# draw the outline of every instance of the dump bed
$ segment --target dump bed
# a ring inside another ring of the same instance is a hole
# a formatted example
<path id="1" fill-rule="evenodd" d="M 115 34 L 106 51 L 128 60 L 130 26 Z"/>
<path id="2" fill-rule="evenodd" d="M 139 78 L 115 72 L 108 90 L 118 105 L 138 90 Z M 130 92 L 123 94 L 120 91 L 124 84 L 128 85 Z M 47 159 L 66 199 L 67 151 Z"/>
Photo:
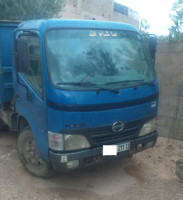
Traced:
<path id="1" fill-rule="evenodd" d="M 13 48 L 13 33 L 15 29 L 18 25 L 19 24 L 18 22 L 6 21 L 0 21 L 0 104 L 2 105 L 3 103 L 11 101 L 13 97 L 14 93 L 13 87 L 12 68 Z"/>

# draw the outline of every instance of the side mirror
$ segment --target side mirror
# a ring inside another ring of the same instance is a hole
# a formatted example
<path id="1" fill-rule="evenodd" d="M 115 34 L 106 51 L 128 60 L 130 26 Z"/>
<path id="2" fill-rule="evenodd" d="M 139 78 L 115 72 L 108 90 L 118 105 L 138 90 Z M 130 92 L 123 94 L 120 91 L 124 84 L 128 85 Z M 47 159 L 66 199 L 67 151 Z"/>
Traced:
<path id="1" fill-rule="evenodd" d="M 157 45 L 157 37 L 156 36 L 152 34 L 148 34 L 147 37 L 148 35 L 147 39 L 148 43 L 148 47 L 152 60 L 153 64 L 155 64 L 156 49 Z"/>

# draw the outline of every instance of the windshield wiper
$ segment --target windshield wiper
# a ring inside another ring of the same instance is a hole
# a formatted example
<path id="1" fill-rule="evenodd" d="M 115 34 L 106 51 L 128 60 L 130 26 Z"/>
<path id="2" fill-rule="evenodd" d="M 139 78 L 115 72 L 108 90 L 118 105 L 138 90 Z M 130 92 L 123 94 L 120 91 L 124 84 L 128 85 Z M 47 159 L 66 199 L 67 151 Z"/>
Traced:
<path id="1" fill-rule="evenodd" d="M 56 84 L 59 85 L 70 85 L 83 86 L 96 86 L 96 84 L 85 82 L 60 82 Z"/>
<path id="2" fill-rule="evenodd" d="M 120 84 L 131 83 L 135 83 L 133 82 L 138 83 L 145 83 L 145 80 L 141 79 L 137 79 L 139 80 L 127 80 L 121 81 L 111 82 L 107 82 L 106 85 L 115 84 L 119 84 L 122 83 Z"/>
<path id="3" fill-rule="evenodd" d="M 97 93 L 100 93 L 102 91 L 108 91 L 113 92 L 118 94 L 119 92 L 119 90 L 118 89 L 114 89 L 102 87 L 97 87 Z"/>
<path id="4" fill-rule="evenodd" d="M 77 83 L 73 82 L 60 82 L 56 84 L 59 85 L 71 85 L 85 87 L 91 86 L 95 88 L 93 89 L 96 89 L 98 93 L 101 91 L 108 91 L 112 92 L 119 93 L 119 90 L 108 88 L 99 86 L 93 83 L 85 82 L 78 82 L 80 83 L 76 82 Z"/>

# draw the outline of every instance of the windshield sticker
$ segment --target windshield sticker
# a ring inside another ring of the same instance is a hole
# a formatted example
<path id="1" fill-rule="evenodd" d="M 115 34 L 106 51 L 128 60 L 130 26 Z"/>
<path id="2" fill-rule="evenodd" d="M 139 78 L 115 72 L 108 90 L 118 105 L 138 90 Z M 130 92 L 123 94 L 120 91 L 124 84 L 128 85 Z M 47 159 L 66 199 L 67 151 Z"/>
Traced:
<path id="1" fill-rule="evenodd" d="M 98 37 L 96 36 L 103 37 L 117 37 L 118 36 L 117 33 L 115 33 L 111 31 L 101 31 L 97 33 L 96 31 L 90 31 L 90 32 L 89 36 L 92 37 Z"/>

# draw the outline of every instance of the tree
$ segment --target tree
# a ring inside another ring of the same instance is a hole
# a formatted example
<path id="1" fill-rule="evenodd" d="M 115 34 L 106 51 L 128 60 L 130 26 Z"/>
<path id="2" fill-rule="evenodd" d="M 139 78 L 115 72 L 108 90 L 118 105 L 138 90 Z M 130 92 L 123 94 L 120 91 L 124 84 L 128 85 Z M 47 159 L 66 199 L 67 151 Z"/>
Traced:
<path id="1" fill-rule="evenodd" d="M 0 0 L 0 19 L 3 20 L 23 20 L 34 19 L 47 18 L 58 17 L 59 15 L 59 13 L 64 5 L 65 0 L 37 0 L 39 1 L 31 0 Z"/>
<path id="2" fill-rule="evenodd" d="M 172 9 L 173 13 L 173 14 L 170 15 L 171 20 L 173 21 L 173 25 L 169 28 L 170 33 L 169 37 L 170 35 L 170 41 L 179 41 L 183 39 L 182 29 L 183 25 L 183 0 L 178 0 L 177 2 L 173 3 Z"/>
<path id="3" fill-rule="evenodd" d="M 140 27 L 139 29 L 141 33 L 147 33 L 149 28 L 150 28 L 150 26 L 147 21 L 147 20 L 143 18 L 142 20 L 141 18 Z"/>
<path id="4" fill-rule="evenodd" d="M 166 36 L 162 35 L 157 37 L 158 41 L 158 42 L 167 43 L 169 42 L 169 36 Z"/>

